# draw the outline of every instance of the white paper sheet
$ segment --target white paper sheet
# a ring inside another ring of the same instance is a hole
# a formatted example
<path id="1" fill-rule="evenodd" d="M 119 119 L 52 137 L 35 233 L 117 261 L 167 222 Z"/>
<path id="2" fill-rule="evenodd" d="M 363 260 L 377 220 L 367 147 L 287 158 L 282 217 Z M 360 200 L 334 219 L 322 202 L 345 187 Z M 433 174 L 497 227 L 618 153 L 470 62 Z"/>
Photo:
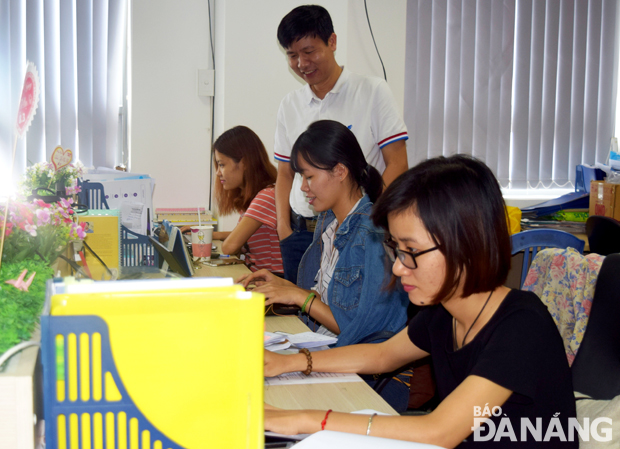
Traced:
<path id="1" fill-rule="evenodd" d="M 146 205 L 141 203 L 127 202 L 123 202 L 120 204 L 121 214 L 121 221 L 124 226 L 131 231 L 141 235 L 146 235 L 147 229 L 147 220 Z"/>
<path id="2" fill-rule="evenodd" d="M 332 337 L 325 335 L 320 334 L 310 331 L 296 334 L 290 334 L 286 337 L 291 343 L 293 345 L 299 348 L 311 348 L 319 346 L 329 345 L 337 343 L 337 338 Z"/>
<path id="3" fill-rule="evenodd" d="M 295 445 L 295 449 L 345 449 L 349 448 L 360 449 L 442 449 L 438 446 L 404 441 L 370 436 L 324 430 L 309 436 L 299 443 Z"/>
<path id="4" fill-rule="evenodd" d="M 294 372 L 290 373 L 286 373 L 275 377 L 265 377 L 265 385 L 268 386 L 282 385 L 305 384 L 328 383 L 351 382 L 359 382 L 363 380 L 356 374 L 332 373 L 313 372 L 308 376 L 307 376 L 300 372 Z"/>

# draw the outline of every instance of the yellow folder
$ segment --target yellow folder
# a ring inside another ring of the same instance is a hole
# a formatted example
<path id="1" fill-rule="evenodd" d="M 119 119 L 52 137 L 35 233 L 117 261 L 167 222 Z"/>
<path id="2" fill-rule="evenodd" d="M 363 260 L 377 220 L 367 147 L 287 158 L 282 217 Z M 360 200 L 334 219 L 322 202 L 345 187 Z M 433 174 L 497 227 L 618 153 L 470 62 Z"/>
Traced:
<path id="1" fill-rule="evenodd" d="M 105 267 L 107 266 L 110 271 L 115 274 L 114 278 L 118 278 L 118 272 L 120 269 L 120 218 L 118 210 L 89 210 L 87 215 L 78 216 L 79 223 L 84 223 L 86 236 L 84 240 L 96 255 L 86 249 L 85 256 L 92 277 L 96 280 L 109 279 L 112 277 Z"/>
<path id="2" fill-rule="evenodd" d="M 133 402 L 148 421 L 168 438 L 186 448 L 215 447 L 238 448 L 258 448 L 263 446 L 263 355 L 264 295 L 244 291 L 241 286 L 219 287 L 198 287 L 188 282 L 188 288 L 136 290 L 134 280 L 130 291 L 97 292 L 99 283 L 93 283 L 91 292 L 57 294 L 51 298 L 51 317 L 95 315 L 102 318 L 107 325 L 114 364 L 124 388 Z M 78 403 L 85 385 L 101 388 L 104 392 L 86 392 L 87 397 L 102 396 L 102 401 L 114 400 L 114 385 L 104 366 L 98 372 L 91 368 L 102 364 L 81 347 L 79 362 L 67 363 L 67 372 L 57 379 L 59 392 Z M 78 360 L 71 352 L 78 352 L 76 344 L 72 349 L 67 341 L 67 358 Z M 97 354 L 99 350 L 93 346 L 90 353 Z M 77 433 L 68 439 L 78 438 Z M 174 285 L 184 285 L 177 280 Z"/>

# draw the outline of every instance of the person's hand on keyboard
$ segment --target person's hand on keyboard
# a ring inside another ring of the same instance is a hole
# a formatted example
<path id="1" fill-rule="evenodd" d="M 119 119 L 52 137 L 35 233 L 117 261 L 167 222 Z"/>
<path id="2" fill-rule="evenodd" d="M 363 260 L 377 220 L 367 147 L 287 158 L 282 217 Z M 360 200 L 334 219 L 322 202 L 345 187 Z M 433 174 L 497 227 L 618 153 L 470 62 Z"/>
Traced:
<path id="1" fill-rule="evenodd" d="M 257 287 L 269 282 L 275 285 L 285 285 L 294 286 L 294 284 L 288 281 L 277 276 L 265 269 L 262 269 L 250 274 L 244 275 L 235 280 L 235 283 L 243 285 L 244 289 L 248 287 L 248 285 L 253 284 Z"/>

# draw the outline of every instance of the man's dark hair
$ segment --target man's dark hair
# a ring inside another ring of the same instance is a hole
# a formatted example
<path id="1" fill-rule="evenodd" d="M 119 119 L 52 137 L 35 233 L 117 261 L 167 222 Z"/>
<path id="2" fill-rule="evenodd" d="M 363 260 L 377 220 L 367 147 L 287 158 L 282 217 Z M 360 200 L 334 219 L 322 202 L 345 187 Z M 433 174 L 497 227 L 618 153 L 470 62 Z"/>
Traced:
<path id="1" fill-rule="evenodd" d="M 321 6 L 315 5 L 303 5 L 294 9 L 283 18 L 278 26 L 277 37 L 280 44 L 284 49 L 288 49 L 293 43 L 303 38 L 308 37 L 312 38 L 319 37 L 327 46 L 329 37 L 334 33 L 332 21 L 330 16 L 327 10 Z"/>
<path id="2" fill-rule="evenodd" d="M 432 303 L 437 303 L 454 295 L 462 279 L 463 297 L 492 290 L 502 285 L 506 280 L 511 261 L 511 246 L 505 205 L 499 184 L 492 172 L 483 162 L 466 155 L 456 155 L 449 157 L 438 157 L 424 161 L 401 175 L 386 189 L 374 206 L 372 216 L 374 224 L 388 230 L 388 214 L 396 215 L 410 211 L 419 217 L 432 239 L 446 259 L 446 278 Z"/>

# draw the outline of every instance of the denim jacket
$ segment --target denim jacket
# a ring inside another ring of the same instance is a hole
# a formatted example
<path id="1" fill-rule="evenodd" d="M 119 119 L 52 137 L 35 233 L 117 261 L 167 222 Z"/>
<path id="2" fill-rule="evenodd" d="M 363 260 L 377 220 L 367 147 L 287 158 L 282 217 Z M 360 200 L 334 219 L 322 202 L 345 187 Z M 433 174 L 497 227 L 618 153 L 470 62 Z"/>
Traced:
<path id="1" fill-rule="evenodd" d="M 408 296 L 401 288 L 390 290 L 386 287 L 389 282 L 391 268 L 383 247 L 384 232 L 373 225 L 370 216 L 372 204 L 369 198 L 366 194 L 360 201 L 356 208 L 339 227 L 335 234 L 334 245 L 339 251 L 339 258 L 331 281 L 328 287 L 329 306 L 340 329 L 337 346 L 343 346 L 365 342 L 378 342 L 386 340 L 404 328 L 407 317 Z M 312 243 L 303 256 L 298 270 L 298 287 L 309 289 L 314 286 L 321 259 L 322 233 L 335 218 L 334 213 L 329 209 L 318 216 Z"/>

